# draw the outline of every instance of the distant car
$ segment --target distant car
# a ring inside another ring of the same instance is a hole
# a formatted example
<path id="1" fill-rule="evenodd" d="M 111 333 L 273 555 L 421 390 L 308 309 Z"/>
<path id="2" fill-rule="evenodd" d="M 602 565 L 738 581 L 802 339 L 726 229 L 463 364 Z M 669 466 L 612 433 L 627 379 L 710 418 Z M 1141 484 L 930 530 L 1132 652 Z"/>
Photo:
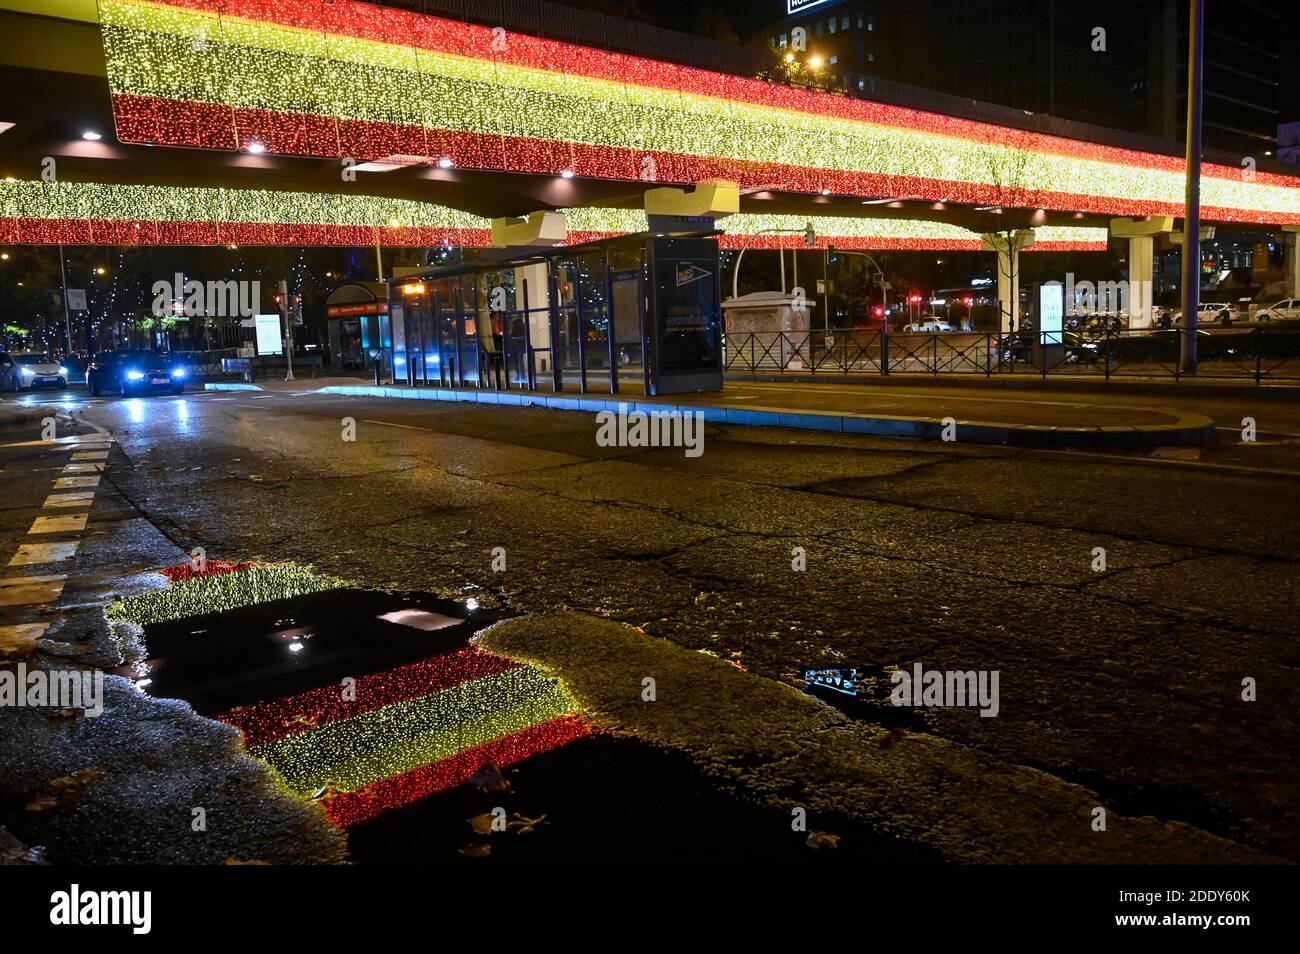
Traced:
<path id="1" fill-rule="evenodd" d="M 8 386 L 14 390 L 30 390 L 43 386 L 62 388 L 67 388 L 68 371 L 47 354 L 38 352 L 9 354 L 11 364 L 7 371 Z"/>
<path id="2" fill-rule="evenodd" d="M 1200 302 L 1197 309 L 1198 324 L 1214 322 L 1226 326 L 1240 319 L 1240 314 L 1235 304 L 1229 303 L 1222 303 Z M 1183 314 L 1181 309 L 1173 313 L 1172 320 L 1173 324 L 1183 324 Z"/>
<path id="3" fill-rule="evenodd" d="M 188 375 L 186 368 L 164 353 L 145 350 L 114 351 L 97 353 L 86 368 L 87 385 L 91 396 L 97 396 L 107 391 L 117 391 L 124 397 L 142 393 L 155 393 L 166 391 L 175 394 L 183 393 Z"/>
<path id="4" fill-rule="evenodd" d="M 1256 320 L 1261 321 L 1300 319 L 1300 299 L 1284 299 L 1256 312 Z"/>
<path id="5" fill-rule="evenodd" d="M 904 325 L 903 332 L 921 332 L 925 333 L 944 332 L 950 332 L 952 329 L 950 324 L 945 320 L 934 318 L 927 318 Z"/>

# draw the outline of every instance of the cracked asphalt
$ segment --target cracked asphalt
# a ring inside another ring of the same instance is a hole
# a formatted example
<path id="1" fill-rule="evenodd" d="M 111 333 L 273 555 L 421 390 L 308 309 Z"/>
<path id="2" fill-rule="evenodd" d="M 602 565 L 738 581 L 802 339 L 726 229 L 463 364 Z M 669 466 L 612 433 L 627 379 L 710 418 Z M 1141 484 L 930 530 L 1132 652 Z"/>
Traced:
<path id="1" fill-rule="evenodd" d="M 534 409 L 281 393 L 231 393 L 99 403 L 79 413 L 114 434 L 100 529 L 105 544 L 64 593 L 74 634 L 52 634 L 66 658 L 108 666 L 117 649 L 96 615 L 101 601 L 155 584 L 144 573 L 204 546 L 210 559 L 299 561 L 360 583 L 502 602 L 538 624 L 511 645 L 560 672 L 611 726 L 694 752 L 719 783 L 780 804 L 811 803 L 954 861 L 1300 861 L 1296 729 L 1300 466 L 1285 434 L 1259 449 L 1260 467 L 1227 436 L 1204 452 L 1160 456 L 1031 451 L 708 424 L 701 458 L 672 449 L 598 448 L 590 415 Z M 939 670 L 998 670 L 1001 712 L 987 719 L 970 707 L 909 710 L 905 728 L 888 708 L 852 720 L 798 692 L 805 667 L 852 666 L 874 675 L 916 663 Z M 634 714 L 647 666 L 682 675 L 692 692 L 655 716 Z M 7 493 L 3 536 L 20 535 L 30 501 Z M 716 691 L 703 666 L 738 675 L 750 691 Z M 37 464 L 2 450 L 5 482 Z M 275 835 L 310 823 L 281 803 Z M 1092 831 L 1090 808 L 1105 807 L 1113 821 L 1107 832 Z M 1257 682 L 1258 701 L 1242 701 L 1243 678 Z M 506 571 L 491 568 L 496 547 L 506 548 Z M 345 417 L 356 420 L 356 441 L 343 441 Z M 806 554 L 806 571 L 791 569 L 795 547 Z M 322 841 L 317 860 L 338 850 Z"/>

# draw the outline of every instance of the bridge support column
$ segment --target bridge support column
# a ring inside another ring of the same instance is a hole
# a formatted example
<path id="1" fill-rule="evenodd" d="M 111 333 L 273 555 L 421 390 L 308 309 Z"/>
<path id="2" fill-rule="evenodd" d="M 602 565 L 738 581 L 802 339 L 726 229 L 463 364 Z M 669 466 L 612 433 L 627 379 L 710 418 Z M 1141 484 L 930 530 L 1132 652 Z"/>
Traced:
<path id="1" fill-rule="evenodd" d="M 515 246 L 550 246 L 565 241 L 567 234 L 567 227 L 564 213 L 556 211 L 539 211 L 531 213 L 527 218 L 512 218 L 506 217 L 493 219 L 491 225 L 493 246 L 500 248 Z"/>
<path id="2" fill-rule="evenodd" d="M 1173 217 L 1151 217 L 1146 219 L 1118 218 L 1111 221 L 1110 230 L 1113 237 L 1127 239 L 1129 244 L 1128 253 L 1129 281 L 1128 290 L 1128 316 L 1130 328 L 1150 328 L 1153 322 L 1154 291 L 1153 280 L 1154 236 L 1171 233 L 1173 229 Z"/>
<path id="3" fill-rule="evenodd" d="M 1285 289 L 1285 297 L 1292 298 L 1300 297 L 1300 225 L 1288 225 L 1282 227 L 1285 253 L 1284 273 Z"/>
<path id="4" fill-rule="evenodd" d="M 997 278 L 1001 316 L 1000 331 L 1006 333 L 1017 330 L 1019 326 L 1019 254 L 1021 250 L 1032 246 L 1034 241 L 1034 230 L 1023 229 L 1010 234 L 1000 233 L 986 233 L 981 236 L 985 250 L 995 251 L 998 257 Z"/>
<path id="5" fill-rule="evenodd" d="M 739 212 L 739 186 L 734 182 L 718 180 L 698 183 L 689 191 L 681 188 L 663 187 L 648 190 L 645 194 L 645 208 L 648 216 L 661 216 L 677 218 L 722 218 Z"/>

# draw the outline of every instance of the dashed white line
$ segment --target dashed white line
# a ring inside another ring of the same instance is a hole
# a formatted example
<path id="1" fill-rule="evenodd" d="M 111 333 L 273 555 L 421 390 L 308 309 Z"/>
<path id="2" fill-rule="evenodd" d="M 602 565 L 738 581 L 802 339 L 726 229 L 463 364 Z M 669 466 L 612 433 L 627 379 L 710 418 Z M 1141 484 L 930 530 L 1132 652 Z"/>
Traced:
<path id="1" fill-rule="evenodd" d="M 76 541 L 70 542 L 46 543 L 28 543 L 20 544 L 17 552 L 7 565 L 14 566 L 56 563 L 71 559 L 76 555 L 80 544 Z"/>
<path id="2" fill-rule="evenodd" d="M 75 532 L 84 531 L 89 514 L 83 513 L 82 514 L 41 517 L 37 517 L 28 532 L 29 535 L 50 533 Z"/>

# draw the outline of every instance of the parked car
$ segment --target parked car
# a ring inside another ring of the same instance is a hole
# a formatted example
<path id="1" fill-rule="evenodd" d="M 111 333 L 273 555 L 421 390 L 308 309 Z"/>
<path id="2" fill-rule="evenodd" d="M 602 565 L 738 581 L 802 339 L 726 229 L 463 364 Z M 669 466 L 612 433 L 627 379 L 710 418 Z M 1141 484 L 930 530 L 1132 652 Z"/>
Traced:
<path id="1" fill-rule="evenodd" d="M 1216 323 L 1226 326 L 1240 319 L 1240 314 L 1236 305 L 1231 303 L 1221 303 L 1199 302 L 1197 310 L 1198 325 L 1202 323 Z M 1183 314 L 1180 308 L 1172 317 L 1172 322 L 1177 325 L 1183 323 Z"/>
<path id="2" fill-rule="evenodd" d="M 903 327 L 904 333 L 913 332 L 925 333 L 946 332 L 950 332 L 952 329 L 950 324 L 946 320 L 935 318 L 925 318 L 908 324 Z"/>
<path id="3" fill-rule="evenodd" d="M 46 386 L 61 388 L 67 388 L 68 371 L 47 354 L 38 352 L 8 354 L 9 363 L 6 371 L 0 371 L 0 375 L 4 375 L 4 389 L 21 391 Z"/>
<path id="4" fill-rule="evenodd" d="M 1300 319 L 1300 299 L 1284 299 L 1257 311 L 1256 320 L 1261 321 Z"/>
<path id="5" fill-rule="evenodd" d="M 87 383 L 90 395 L 97 396 L 107 391 L 117 391 L 125 397 L 141 393 L 168 391 L 173 394 L 182 394 L 188 373 L 183 365 L 173 360 L 169 354 L 144 350 L 113 351 L 95 354 L 86 371 Z"/>

